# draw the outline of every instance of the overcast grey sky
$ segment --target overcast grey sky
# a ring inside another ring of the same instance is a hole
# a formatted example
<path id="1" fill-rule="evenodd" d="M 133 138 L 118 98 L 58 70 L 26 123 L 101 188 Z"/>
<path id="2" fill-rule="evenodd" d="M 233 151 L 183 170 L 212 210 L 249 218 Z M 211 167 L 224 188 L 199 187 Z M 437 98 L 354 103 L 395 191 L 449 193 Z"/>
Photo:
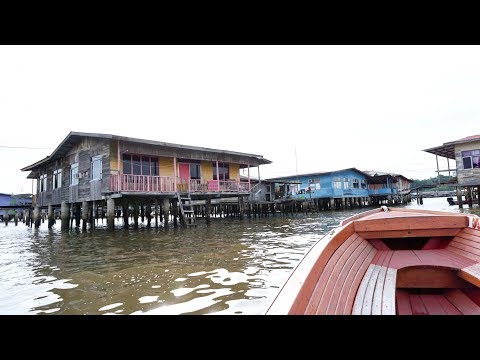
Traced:
<path id="1" fill-rule="evenodd" d="M 374 170 L 400 173 L 411 178 L 435 177 L 436 157 L 421 150 L 479 133 L 480 105 L 480 46 L 0 46 L 0 192 L 31 192 L 31 182 L 20 169 L 49 155 L 70 131 L 96 132 L 259 154 L 274 162 L 260 168 L 262 178 L 354 167 L 364 170 Z M 6 146 L 17 146 L 47 149 L 15 149 Z M 446 160 L 440 157 L 440 166 L 446 168 Z"/>

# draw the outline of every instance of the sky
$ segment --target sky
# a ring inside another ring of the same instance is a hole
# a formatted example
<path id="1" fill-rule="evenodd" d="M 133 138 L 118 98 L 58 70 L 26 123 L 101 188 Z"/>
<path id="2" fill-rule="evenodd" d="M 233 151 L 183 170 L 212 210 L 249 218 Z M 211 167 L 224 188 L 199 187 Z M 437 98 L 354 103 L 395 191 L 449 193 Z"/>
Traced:
<path id="1" fill-rule="evenodd" d="M 23 193 L 32 191 L 32 181 L 20 169 L 49 155 L 71 131 L 103 133 L 263 155 L 273 163 L 259 167 L 261 178 L 266 178 L 350 168 L 398 173 L 415 180 L 436 176 L 436 157 L 421 150 L 480 133 L 480 46 L 0 46 L 0 193 Z M 440 168 L 446 168 L 448 160 L 439 157 Z"/>

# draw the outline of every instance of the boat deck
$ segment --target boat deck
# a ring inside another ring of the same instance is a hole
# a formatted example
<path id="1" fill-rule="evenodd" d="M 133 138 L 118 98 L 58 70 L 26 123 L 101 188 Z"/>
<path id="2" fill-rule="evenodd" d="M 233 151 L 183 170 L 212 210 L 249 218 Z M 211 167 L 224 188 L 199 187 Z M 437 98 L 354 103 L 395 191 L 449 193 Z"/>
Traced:
<path id="1" fill-rule="evenodd" d="M 377 210 L 348 219 L 342 223 L 343 227 L 315 245 L 296 269 L 282 290 L 278 300 L 270 308 L 271 313 L 308 314 L 400 315 L 407 314 L 480 314 L 480 231 L 469 227 L 469 220 L 466 215 L 434 212 L 398 211 L 381 212 Z"/>
<path id="2" fill-rule="evenodd" d="M 480 315 L 480 307 L 474 302 L 463 292 L 457 289 L 448 291 L 443 294 L 418 294 L 410 293 L 404 290 L 397 290 L 396 296 L 397 310 L 397 315 Z"/>

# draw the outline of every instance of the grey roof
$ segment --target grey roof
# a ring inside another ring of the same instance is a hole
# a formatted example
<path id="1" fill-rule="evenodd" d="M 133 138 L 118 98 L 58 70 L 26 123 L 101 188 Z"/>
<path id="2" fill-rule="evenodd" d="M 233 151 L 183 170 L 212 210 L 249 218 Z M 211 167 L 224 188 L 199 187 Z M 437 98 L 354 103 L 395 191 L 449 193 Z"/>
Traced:
<path id="1" fill-rule="evenodd" d="M 216 149 L 192 146 L 156 141 L 143 139 L 133 138 L 109 134 L 92 133 L 74 132 L 70 132 L 67 136 L 50 155 L 41 160 L 40 160 L 35 163 L 21 169 L 23 171 L 27 171 L 32 170 L 41 165 L 47 162 L 54 161 L 62 157 L 82 138 L 86 137 L 107 139 L 146 144 L 150 145 L 184 149 L 188 150 L 209 152 L 248 157 L 254 158 L 261 164 L 271 164 L 270 160 L 265 159 L 260 155 L 245 153 Z"/>
<path id="2" fill-rule="evenodd" d="M 354 167 L 350 168 L 348 168 L 344 169 L 331 171 L 321 172 L 308 173 L 291 175 L 288 176 L 278 177 L 266 179 L 268 181 L 282 180 L 306 176 L 312 176 L 321 175 L 339 172 L 343 171 L 352 170 L 356 171 L 367 176 L 369 176 L 368 174 Z"/>
<path id="3" fill-rule="evenodd" d="M 456 144 L 475 142 L 480 141 L 480 135 L 473 135 L 458 140 L 445 143 L 442 145 L 423 150 L 423 151 L 451 159 L 455 159 L 455 153 L 454 148 Z"/>

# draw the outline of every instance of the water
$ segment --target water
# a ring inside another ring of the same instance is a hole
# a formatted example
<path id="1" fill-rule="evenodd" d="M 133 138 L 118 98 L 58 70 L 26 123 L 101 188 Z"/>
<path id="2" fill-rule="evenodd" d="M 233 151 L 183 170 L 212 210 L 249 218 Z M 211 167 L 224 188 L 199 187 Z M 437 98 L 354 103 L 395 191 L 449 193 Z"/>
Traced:
<path id="1" fill-rule="evenodd" d="M 200 218 L 197 229 L 156 229 L 122 230 L 120 221 L 114 233 L 107 232 L 102 223 L 94 232 L 73 230 L 62 234 L 58 221 L 54 229 L 48 230 L 46 222 L 38 229 L 30 228 L 21 223 L 17 226 L 0 224 L 0 314 L 263 314 L 297 263 L 314 243 L 345 218 L 368 209 L 363 208 L 345 211 L 322 212 L 318 214 L 250 219 L 214 219 L 208 228 Z M 458 206 L 449 206 L 445 198 L 425 198 L 423 206 L 412 203 L 406 207 L 459 212 Z M 464 210 L 478 213 L 478 206 L 471 210 L 467 206 Z"/>

